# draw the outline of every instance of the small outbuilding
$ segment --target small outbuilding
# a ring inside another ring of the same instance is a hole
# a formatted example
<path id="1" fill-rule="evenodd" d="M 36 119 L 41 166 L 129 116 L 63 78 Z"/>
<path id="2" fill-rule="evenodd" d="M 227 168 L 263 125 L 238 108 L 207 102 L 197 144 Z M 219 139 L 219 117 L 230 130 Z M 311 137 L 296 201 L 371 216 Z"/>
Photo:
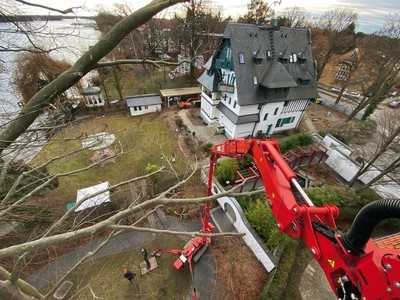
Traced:
<path id="1" fill-rule="evenodd" d="M 167 107 L 172 106 L 170 105 L 178 104 L 181 102 L 189 102 L 196 103 L 196 102 L 200 103 L 200 97 L 201 91 L 200 87 L 188 87 L 186 88 L 182 88 L 168 89 L 160 90 L 160 93 L 162 98 L 165 102 Z"/>
<path id="2" fill-rule="evenodd" d="M 130 112 L 130 115 L 133 116 L 141 115 L 149 113 L 157 112 L 161 111 L 161 106 L 162 102 L 160 96 L 157 94 L 147 94 L 143 95 L 129 96 L 126 99 L 126 103 L 128 108 Z"/>
<path id="3" fill-rule="evenodd" d="M 83 89 L 82 91 L 82 95 L 84 98 L 85 102 L 85 106 L 90 108 L 93 107 L 102 107 L 105 105 L 105 101 L 101 94 L 101 89 L 98 87 L 94 86 L 92 87 L 88 87 Z"/>

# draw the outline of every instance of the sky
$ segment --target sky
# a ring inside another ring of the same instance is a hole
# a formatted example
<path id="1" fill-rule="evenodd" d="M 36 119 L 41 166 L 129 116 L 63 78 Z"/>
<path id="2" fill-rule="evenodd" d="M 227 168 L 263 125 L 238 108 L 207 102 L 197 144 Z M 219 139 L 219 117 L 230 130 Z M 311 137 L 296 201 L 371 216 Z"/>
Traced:
<path id="1" fill-rule="evenodd" d="M 389 13 L 400 13 L 400 0 L 301 0 L 281 0 L 281 5 L 276 5 L 275 7 L 278 16 L 286 7 L 300 6 L 312 17 L 320 14 L 328 10 L 336 8 L 344 8 L 353 9 L 359 16 L 358 25 L 357 30 L 367 32 L 373 32 L 377 30 L 384 21 L 385 16 Z M 116 3 L 125 3 L 134 8 L 138 8 L 150 2 L 150 0 L 58 0 L 35 0 L 34 2 L 62 9 L 77 6 L 83 6 L 83 9 L 77 11 L 78 14 L 87 15 L 87 14 L 94 15 L 100 8 L 109 9 Z M 247 5 L 251 0 L 210 0 L 212 4 L 219 8 L 225 16 L 232 16 L 236 17 L 246 12 Z M 32 9 L 32 13 L 47 13 L 41 10 Z M 177 9 L 176 6 L 169 11 Z M 268 3 L 274 2 L 272 0 Z"/>

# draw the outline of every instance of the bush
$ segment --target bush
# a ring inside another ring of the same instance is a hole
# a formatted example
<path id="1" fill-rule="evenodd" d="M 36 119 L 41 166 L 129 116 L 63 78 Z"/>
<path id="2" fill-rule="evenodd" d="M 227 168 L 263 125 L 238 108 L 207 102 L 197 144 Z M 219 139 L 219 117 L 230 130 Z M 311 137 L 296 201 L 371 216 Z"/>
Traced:
<path id="1" fill-rule="evenodd" d="M 211 148 L 212 148 L 213 144 L 211 143 L 205 143 L 207 144 L 203 144 L 201 147 L 202 151 L 206 152 L 204 153 L 209 153 Z"/>
<path id="2" fill-rule="evenodd" d="M 313 139 L 312 139 L 311 135 L 302 133 L 290 136 L 280 141 L 280 146 L 282 154 L 283 153 L 285 153 L 293 149 L 298 147 L 302 147 L 310 145 L 313 143 Z"/>
<path id="3" fill-rule="evenodd" d="M 312 187 L 307 189 L 306 192 L 315 205 L 320 206 L 327 204 L 334 204 L 340 208 L 340 219 L 346 221 L 352 221 L 360 209 L 367 204 L 373 201 L 380 199 L 378 195 L 371 190 L 363 190 L 358 192 L 353 189 L 343 186 L 339 186 L 325 185 L 321 187 Z"/>
<path id="4" fill-rule="evenodd" d="M 273 249 L 277 247 L 280 243 L 286 239 L 285 235 L 281 233 L 276 224 L 272 212 L 265 202 L 266 200 L 258 199 L 256 200 L 249 201 L 247 208 L 245 212 L 246 217 L 251 225 L 257 233 L 263 240 L 269 249 Z"/>
<path id="5" fill-rule="evenodd" d="M 231 184 L 235 181 L 236 175 L 238 168 L 238 163 L 236 159 L 235 159 L 225 158 L 227 159 L 222 159 L 217 165 L 215 172 L 217 180 L 223 185 L 226 185 Z"/>

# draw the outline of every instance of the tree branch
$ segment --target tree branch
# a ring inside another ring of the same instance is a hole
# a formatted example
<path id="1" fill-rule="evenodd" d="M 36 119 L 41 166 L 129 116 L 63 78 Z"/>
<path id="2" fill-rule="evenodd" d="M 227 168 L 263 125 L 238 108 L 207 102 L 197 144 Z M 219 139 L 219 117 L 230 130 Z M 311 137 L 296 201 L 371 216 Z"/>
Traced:
<path id="1" fill-rule="evenodd" d="M 120 220 L 139 211 L 151 208 L 157 205 L 170 205 L 193 204 L 198 204 L 217 199 L 226 196 L 247 196 L 259 193 L 263 190 L 252 191 L 252 192 L 235 193 L 235 191 L 242 186 L 238 185 L 227 191 L 215 195 L 198 198 L 175 199 L 163 198 L 155 198 L 141 203 L 135 206 L 125 209 L 98 223 L 91 226 L 73 231 L 46 237 L 1 249 L 0 250 L 0 258 L 40 249 L 42 249 L 50 245 L 54 245 L 59 244 L 68 240 L 73 240 L 95 234 L 110 228 Z"/>
<path id="2" fill-rule="evenodd" d="M 243 233 L 233 232 L 211 233 L 205 233 L 197 231 L 198 232 L 192 232 L 176 231 L 159 229 L 144 227 L 133 226 L 121 225 L 113 225 L 109 227 L 116 230 L 129 230 L 143 232 L 155 233 L 160 234 L 177 235 L 181 235 L 194 237 L 197 236 L 211 237 L 232 236 L 242 236 L 245 234 Z"/>
<path id="3" fill-rule="evenodd" d="M 80 7 L 72 7 L 65 10 L 60 10 L 55 8 L 40 4 L 36 3 L 29 2 L 24 0 L 13 0 L 20 3 L 24 5 L 41 8 L 44 9 L 64 14 L 72 13 L 74 8 L 75 9 L 82 8 Z"/>

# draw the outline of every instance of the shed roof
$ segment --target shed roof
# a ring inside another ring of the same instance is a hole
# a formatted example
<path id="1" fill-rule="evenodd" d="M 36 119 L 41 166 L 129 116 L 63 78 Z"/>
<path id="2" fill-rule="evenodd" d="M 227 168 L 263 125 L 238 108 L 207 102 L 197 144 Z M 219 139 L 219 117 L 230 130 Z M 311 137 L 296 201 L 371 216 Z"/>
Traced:
<path id="1" fill-rule="evenodd" d="M 100 87 L 94 86 L 88 86 L 90 87 L 83 88 L 82 91 L 82 95 L 95 95 L 100 94 L 101 90 Z"/>
<path id="2" fill-rule="evenodd" d="M 76 201 L 77 203 L 83 199 L 90 196 L 103 191 L 106 190 L 106 191 L 84 201 L 79 206 L 75 208 L 75 212 L 81 211 L 85 209 L 101 205 L 102 204 L 107 202 L 111 202 L 110 196 L 110 192 L 109 190 L 106 189 L 109 189 L 110 185 L 108 181 L 101 183 L 90 187 L 81 189 L 77 191 L 77 196 Z"/>
<path id="3" fill-rule="evenodd" d="M 190 95 L 199 94 L 201 93 L 201 91 L 200 87 L 187 87 L 189 88 L 184 88 L 168 89 L 160 90 L 160 92 L 161 96 L 165 97 L 178 96 Z"/>
<path id="4" fill-rule="evenodd" d="M 146 105 L 150 106 L 151 105 L 158 105 L 162 103 L 160 96 L 157 94 L 147 94 L 143 95 L 139 95 L 131 96 L 126 97 L 126 102 L 128 107 L 141 106 Z"/>

